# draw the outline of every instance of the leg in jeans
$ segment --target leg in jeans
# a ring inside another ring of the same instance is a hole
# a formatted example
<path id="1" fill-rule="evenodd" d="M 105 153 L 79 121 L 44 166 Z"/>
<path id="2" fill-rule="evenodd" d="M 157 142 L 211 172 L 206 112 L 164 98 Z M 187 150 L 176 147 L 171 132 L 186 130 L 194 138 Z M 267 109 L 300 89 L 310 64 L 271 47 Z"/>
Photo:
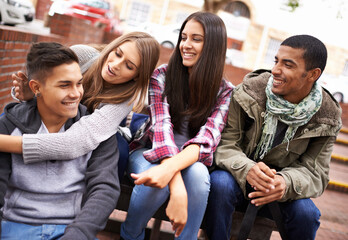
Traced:
<path id="1" fill-rule="evenodd" d="M 222 170 L 214 170 L 210 175 L 211 186 L 210 191 L 208 202 L 207 210 L 205 216 L 205 224 L 206 232 L 210 240 L 230 240 L 230 235 L 232 223 L 232 215 L 235 210 L 235 207 L 239 205 L 245 201 L 242 191 L 233 176 L 229 172 Z"/>
<path id="2" fill-rule="evenodd" d="M 305 239 L 303 240 L 315 239 L 315 236 L 320 224 L 319 220 L 321 215 L 319 210 L 312 201 L 311 199 L 300 199 L 289 202 L 279 203 L 280 208 L 282 212 L 285 226 L 287 233 L 288 239 Z"/>
<path id="3" fill-rule="evenodd" d="M 160 206 L 169 198 L 169 191 L 168 186 L 163 189 L 148 187 L 141 185 L 133 188 L 130 204 L 126 220 L 121 227 L 121 236 L 127 240 L 134 240 L 144 239 L 144 230 L 147 223 Z M 178 239 L 183 239 L 188 240 L 197 238 L 198 231 L 205 211 L 209 192 L 209 175 L 206 167 L 201 163 L 197 162 L 182 171 L 182 175 L 188 195 L 188 222 Z M 142 153 L 147 149 L 140 149 L 131 154 L 129 161 L 129 173 L 133 172 L 138 173 L 156 165 L 150 163 L 144 159 Z"/>
<path id="4" fill-rule="evenodd" d="M 47 224 L 35 226 L 3 220 L 1 223 L 1 240 L 16 240 L 20 239 L 43 240 L 49 240 L 58 239 L 63 236 L 66 225 L 59 225 Z"/>
<path id="5" fill-rule="evenodd" d="M 200 162 L 197 162 L 182 171 L 181 172 L 187 192 L 188 198 L 188 219 L 184 229 L 180 236 L 176 239 L 188 240 L 192 239 L 196 240 L 206 208 L 207 204 L 210 186 L 210 178 L 209 173 L 206 166 Z"/>
<path id="6" fill-rule="evenodd" d="M 162 189 L 158 188 L 150 187 L 142 185 L 136 185 L 133 189 L 132 193 L 129 207 L 127 217 L 125 221 L 121 226 L 121 236 L 126 240 L 140 240 L 144 239 L 145 233 L 145 229 L 148 222 L 160 206 L 168 199 L 169 193 L 168 186 Z M 152 164 L 146 160 L 143 156 L 143 152 L 148 149 L 139 149 L 132 153 L 129 158 L 128 169 L 128 173 L 139 173 L 144 171 L 152 167 L 158 164 Z"/>

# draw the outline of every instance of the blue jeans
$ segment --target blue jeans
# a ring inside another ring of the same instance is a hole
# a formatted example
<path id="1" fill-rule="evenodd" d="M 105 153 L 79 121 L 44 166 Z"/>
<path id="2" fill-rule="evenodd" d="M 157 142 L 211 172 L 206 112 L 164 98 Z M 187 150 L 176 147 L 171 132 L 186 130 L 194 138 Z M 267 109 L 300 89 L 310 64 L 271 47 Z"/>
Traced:
<path id="1" fill-rule="evenodd" d="M 230 239 L 231 226 L 232 222 L 232 215 L 235 209 L 247 206 L 247 201 L 244 197 L 242 191 L 233 176 L 229 172 L 222 170 L 215 170 L 210 174 L 211 182 L 211 187 L 205 219 L 206 232 L 210 240 L 224 240 Z M 284 225 L 287 233 L 288 239 L 315 239 L 316 232 L 320 224 L 319 220 L 320 216 L 320 212 L 313 202 L 309 199 L 301 199 L 287 202 L 279 202 L 279 206 L 282 212 Z M 259 214 L 268 218 L 272 218 L 267 208 L 260 208 Z"/>
<path id="2" fill-rule="evenodd" d="M 3 220 L 2 219 L 1 226 L 1 240 L 16 240 L 20 239 L 41 240 L 52 240 L 59 239 L 63 236 L 65 229 L 67 225 L 58 225 L 48 224 L 33 226 L 35 225 L 30 225 Z"/>
<path id="3" fill-rule="evenodd" d="M 168 186 L 162 189 L 140 185 L 136 185 L 133 190 L 126 220 L 121 226 L 121 236 L 126 240 L 140 240 L 144 239 L 146 226 L 148 222 L 157 210 L 169 197 L 169 190 Z M 197 236 L 204 214 L 206 208 L 210 185 L 209 173 L 206 167 L 201 162 L 197 162 L 180 172 L 181 174 L 187 191 L 188 199 L 188 219 L 184 229 L 180 236 L 176 239 L 192 240 L 196 240 Z M 143 152 L 148 149 L 139 149 L 131 154 L 129 158 L 128 169 L 128 173 L 140 173 L 158 164 L 149 163 L 143 156 Z"/>

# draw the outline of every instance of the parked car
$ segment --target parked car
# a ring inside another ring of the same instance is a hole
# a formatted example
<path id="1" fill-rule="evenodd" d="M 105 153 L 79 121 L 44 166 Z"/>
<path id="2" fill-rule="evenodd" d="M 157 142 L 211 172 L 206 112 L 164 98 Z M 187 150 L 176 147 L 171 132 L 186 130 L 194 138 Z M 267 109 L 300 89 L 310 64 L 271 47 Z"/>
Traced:
<path id="1" fill-rule="evenodd" d="M 56 13 L 65 15 L 69 15 L 78 18 L 88 20 L 92 22 L 92 24 L 101 24 L 105 25 L 105 32 L 113 32 L 117 33 L 122 34 L 122 30 L 119 19 L 114 13 L 114 8 L 111 2 L 107 0 L 55 0 L 51 5 L 48 15 L 52 16 Z"/>
<path id="2" fill-rule="evenodd" d="M 176 25 L 167 25 L 149 24 L 145 24 L 140 26 L 139 25 L 139 30 L 145 31 L 149 33 L 151 35 L 164 47 L 172 49 L 176 46 L 177 43 L 180 30 L 180 27 Z"/>
<path id="3" fill-rule="evenodd" d="M 330 92 L 337 101 L 337 102 L 344 103 L 348 103 L 348 77 L 341 76 L 337 78 L 333 77 L 325 76 L 325 75 L 320 78 L 319 83 Z"/>
<path id="4" fill-rule="evenodd" d="M 13 25 L 20 24 L 33 21 L 35 14 L 35 9 L 32 2 L 29 0 L 0 0 L 0 23 L 2 24 Z"/>

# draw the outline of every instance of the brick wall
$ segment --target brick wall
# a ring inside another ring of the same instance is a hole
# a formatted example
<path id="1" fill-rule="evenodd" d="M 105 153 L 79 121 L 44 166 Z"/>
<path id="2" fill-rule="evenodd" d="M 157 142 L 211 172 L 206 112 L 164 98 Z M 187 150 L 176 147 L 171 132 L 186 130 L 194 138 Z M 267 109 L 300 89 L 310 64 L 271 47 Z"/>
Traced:
<path id="1" fill-rule="evenodd" d="M 52 3 L 52 1 L 50 0 L 38 0 L 36 3 L 36 19 L 40 19 L 43 20 L 48 12 L 50 7 Z"/>
<path id="2" fill-rule="evenodd" d="M 77 43 L 102 43 L 104 35 L 104 27 L 98 27 L 93 25 L 90 21 L 76 18 L 66 15 L 55 14 L 50 20 L 49 26 L 52 34 L 60 35 L 66 38 L 66 44 Z"/>
<path id="3" fill-rule="evenodd" d="M 87 21 L 80 19 L 69 17 L 71 16 L 54 15 L 50 20 L 51 34 L 45 35 L 36 34 L 23 30 L 18 30 L 17 28 L 0 25 L 0 113 L 2 113 L 4 105 L 14 100 L 10 97 L 10 92 L 12 84 L 11 75 L 16 72 L 25 70 L 25 64 L 26 56 L 29 50 L 31 43 L 35 42 L 52 41 L 59 42 L 68 46 L 81 43 L 108 43 L 112 39 L 116 38 L 117 35 L 109 33 L 105 35 L 103 29 L 92 25 Z"/>
<path id="4" fill-rule="evenodd" d="M 32 42 L 45 41 L 53 41 L 62 42 L 63 39 L 58 36 L 42 36 L 28 32 L 22 31 L 18 31 L 12 27 L 0 26 L 0 112 L 2 112 L 3 108 L 8 102 L 12 101 L 10 95 L 10 91 L 12 84 L 11 75 L 19 70 L 23 71 L 25 67 L 26 56 Z"/>

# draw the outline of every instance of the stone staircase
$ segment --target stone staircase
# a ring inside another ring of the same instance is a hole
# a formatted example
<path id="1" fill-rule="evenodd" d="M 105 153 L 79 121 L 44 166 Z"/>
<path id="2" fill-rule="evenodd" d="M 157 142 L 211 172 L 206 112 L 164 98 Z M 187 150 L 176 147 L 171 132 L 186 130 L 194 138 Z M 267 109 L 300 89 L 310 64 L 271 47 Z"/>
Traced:
<path id="1" fill-rule="evenodd" d="M 331 159 L 330 170 L 330 181 L 328 187 L 330 189 L 348 193 L 348 128 L 343 127 L 340 132 L 335 143 Z"/>

